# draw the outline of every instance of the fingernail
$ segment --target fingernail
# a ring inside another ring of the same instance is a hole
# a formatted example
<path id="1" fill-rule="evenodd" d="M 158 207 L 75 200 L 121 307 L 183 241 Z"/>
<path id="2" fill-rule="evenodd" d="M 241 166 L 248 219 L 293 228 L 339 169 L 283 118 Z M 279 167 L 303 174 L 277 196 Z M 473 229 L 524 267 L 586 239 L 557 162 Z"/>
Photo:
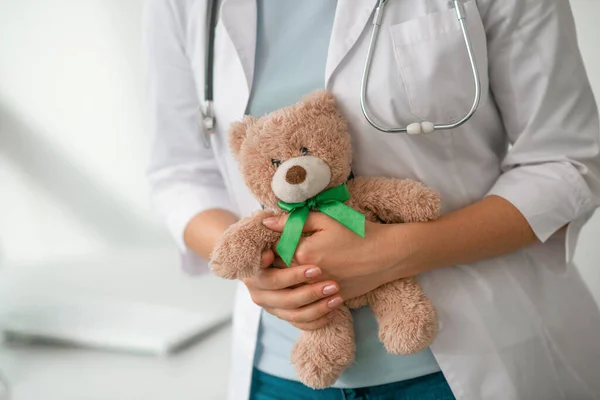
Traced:
<path id="1" fill-rule="evenodd" d="M 277 224 L 278 220 L 279 222 L 279 217 L 270 217 L 263 220 L 263 224 L 267 226 L 271 226 Z"/>
<path id="2" fill-rule="evenodd" d="M 338 287 L 335 285 L 329 285 L 325 287 L 324 286 L 323 293 L 325 295 L 332 295 L 338 292 Z"/>
<path id="3" fill-rule="evenodd" d="M 342 303 L 343 302 L 341 298 L 339 297 L 338 297 L 331 300 L 327 303 L 329 308 L 331 308 L 331 309 L 339 307 Z"/>
<path id="4" fill-rule="evenodd" d="M 308 278 L 313 278 L 321 274 L 321 270 L 318 268 L 310 268 L 305 272 L 305 276 Z"/>

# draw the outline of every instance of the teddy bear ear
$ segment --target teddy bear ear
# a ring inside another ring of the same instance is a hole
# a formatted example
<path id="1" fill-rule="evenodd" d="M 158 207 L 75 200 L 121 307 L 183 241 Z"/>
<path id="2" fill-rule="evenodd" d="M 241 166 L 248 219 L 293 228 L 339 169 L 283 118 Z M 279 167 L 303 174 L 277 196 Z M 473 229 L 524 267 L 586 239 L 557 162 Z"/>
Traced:
<path id="1" fill-rule="evenodd" d="M 301 102 L 306 106 L 326 111 L 336 110 L 337 106 L 335 97 L 332 93 L 324 89 L 320 89 L 313 92 L 307 95 Z"/>
<path id="2" fill-rule="evenodd" d="M 241 121 L 235 122 L 231 125 L 228 138 L 229 146 L 232 152 L 235 157 L 239 154 L 242 144 L 246 138 L 248 129 L 256 122 L 256 118 L 252 116 L 245 116 Z"/>

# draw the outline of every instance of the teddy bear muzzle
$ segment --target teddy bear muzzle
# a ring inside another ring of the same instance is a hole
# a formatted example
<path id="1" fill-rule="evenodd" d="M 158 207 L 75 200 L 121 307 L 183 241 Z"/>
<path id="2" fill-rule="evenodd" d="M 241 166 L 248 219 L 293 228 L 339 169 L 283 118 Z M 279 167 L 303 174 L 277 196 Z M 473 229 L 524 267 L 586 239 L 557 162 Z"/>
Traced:
<path id="1" fill-rule="evenodd" d="M 327 188 L 331 180 L 331 171 L 329 167 L 322 159 L 312 156 L 303 156 L 290 159 L 280 164 L 272 179 L 271 186 L 274 193 L 281 200 L 288 203 L 293 203 L 302 202 L 315 196 Z"/>

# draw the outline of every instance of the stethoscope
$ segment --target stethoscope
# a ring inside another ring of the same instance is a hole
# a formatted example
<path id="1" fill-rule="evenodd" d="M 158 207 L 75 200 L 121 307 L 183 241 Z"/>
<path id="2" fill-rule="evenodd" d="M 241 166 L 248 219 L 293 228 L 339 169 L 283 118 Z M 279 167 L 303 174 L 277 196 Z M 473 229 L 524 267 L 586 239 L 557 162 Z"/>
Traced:
<path id="1" fill-rule="evenodd" d="M 462 118 L 456 122 L 445 124 L 436 124 L 428 121 L 413 123 L 404 128 L 391 128 L 383 126 L 370 115 L 367 105 L 367 92 L 369 76 L 371 71 L 371 66 L 384 13 L 384 8 L 388 0 L 378 0 L 364 69 L 362 77 L 360 100 L 362 113 L 369 124 L 381 132 L 390 133 L 406 133 L 412 135 L 430 133 L 439 130 L 449 130 L 458 128 L 471 119 L 479 107 L 481 96 L 481 86 L 480 77 L 469 33 L 466 24 L 466 12 L 461 0 L 452 0 L 461 29 L 470 62 L 475 88 L 474 100 L 470 111 Z M 214 132 L 215 120 L 213 105 L 213 84 L 214 50 L 215 31 L 217 19 L 217 6 L 218 0 L 208 0 L 207 5 L 207 27 L 206 42 L 204 100 L 198 113 L 200 125 L 204 128 L 201 134 L 205 148 L 210 148 L 210 135 Z"/>

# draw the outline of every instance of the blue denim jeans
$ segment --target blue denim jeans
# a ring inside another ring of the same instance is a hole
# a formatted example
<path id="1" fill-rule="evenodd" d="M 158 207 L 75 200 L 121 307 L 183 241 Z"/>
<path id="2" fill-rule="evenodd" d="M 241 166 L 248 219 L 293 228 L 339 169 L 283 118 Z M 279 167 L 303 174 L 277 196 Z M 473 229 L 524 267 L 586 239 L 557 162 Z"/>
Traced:
<path id="1" fill-rule="evenodd" d="M 449 385 L 441 372 L 405 381 L 377 386 L 354 389 L 338 389 L 332 388 L 321 390 L 313 390 L 298 382 L 278 378 L 254 369 L 251 389 L 250 400 L 455 400 Z"/>

